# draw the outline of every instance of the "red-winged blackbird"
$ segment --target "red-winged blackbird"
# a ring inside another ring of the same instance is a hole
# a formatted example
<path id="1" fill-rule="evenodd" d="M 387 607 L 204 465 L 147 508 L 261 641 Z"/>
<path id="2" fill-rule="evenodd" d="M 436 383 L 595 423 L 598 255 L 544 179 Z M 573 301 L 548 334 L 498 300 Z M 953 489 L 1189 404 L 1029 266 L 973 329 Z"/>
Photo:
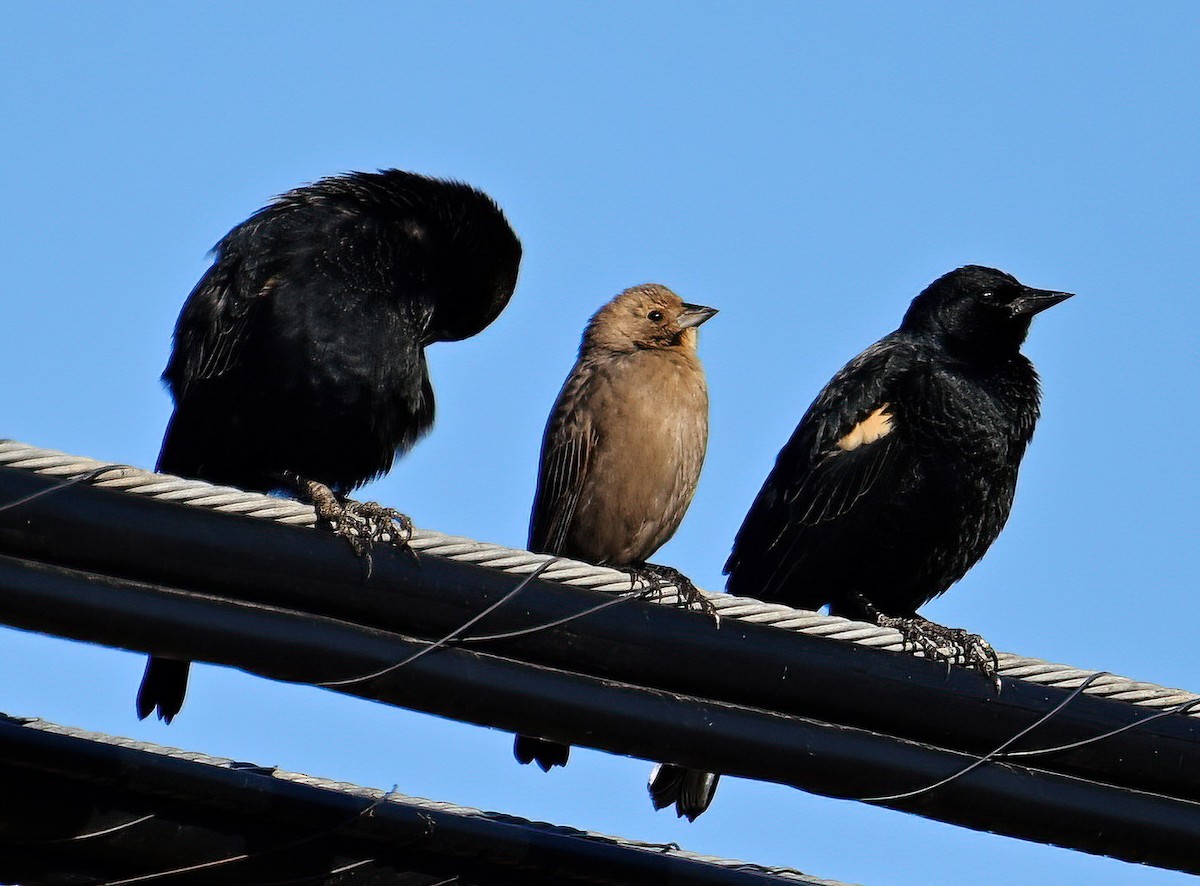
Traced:
<path id="1" fill-rule="evenodd" d="M 675 533 L 694 495 L 706 451 L 708 428 L 708 397 L 704 371 L 697 355 L 697 327 L 717 313 L 713 308 L 687 304 L 663 285 L 647 284 L 625 290 L 596 313 L 584 332 L 578 360 L 565 382 L 549 418 L 542 445 L 540 468 L 529 534 L 529 549 L 616 567 L 677 584 L 685 595 L 691 583 L 674 570 L 645 561 Z M 543 770 L 568 762 L 569 746 L 538 738 L 517 735 L 513 753 L 522 764 L 536 760 Z"/>
<path id="2" fill-rule="evenodd" d="M 158 470 L 259 491 L 300 486 L 316 497 L 319 510 L 337 505 L 348 519 L 360 514 L 368 527 L 395 512 L 334 499 L 390 469 L 396 455 L 409 449 L 434 423 L 434 401 L 423 348 L 433 342 L 462 340 L 481 331 L 501 313 L 515 288 L 522 247 L 497 205 L 485 194 L 467 185 L 395 170 L 330 177 L 286 193 L 230 231 L 215 247 L 215 260 L 185 302 L 175 330 L 173 351 L 163 376 L 176 402 L 158 461 Z M 138 716 L 144 719 L 154 708 L 168 723 L 180 709 L 187 688 L 188 662 L 151 657 L 137 698 Z"/>
<path id="3" fill-rule="evenodd" d="M 726 568 L 728 592 L 813 610 L 828 604 L 831 613 L 895 626 L 928 655 L 942 646 L 988 670 L 994 654 L 980 638 L 917 618 L 916 609 L 945 591 L 981 558 L 1003 527 L 1011 510 L 1019 466 L 1039 414 L 1039 383 L 1031 362 L 1019 352 L 1034 315 L 1070 297 L 1069 293 L 1032 289 L 999 270 L 968 265 L 939 278 L 914 299 L 898 330 L 871 346 L 842 369 L 816 398 L 782 451 L 737 534 Z M 675 802 L 678 814 L 693 818 L 708 808 L 716 776 L 662 765 L 649 786 L 656 809 Z"/>

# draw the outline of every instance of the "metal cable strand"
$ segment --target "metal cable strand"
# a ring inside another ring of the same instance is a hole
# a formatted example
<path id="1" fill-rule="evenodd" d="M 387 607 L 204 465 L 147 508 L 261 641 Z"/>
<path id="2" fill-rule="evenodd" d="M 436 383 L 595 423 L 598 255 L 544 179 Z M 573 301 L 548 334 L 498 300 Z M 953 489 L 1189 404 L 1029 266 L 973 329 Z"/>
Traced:
<path id="1" fill-rule="evenodd" d="M 306 527 L 316 526 L 314 508 L 299 502 L 71 455 L 10 440 L 0 440 L 0 467 L 16 468 L 105 488 L 172 501 L 176 503 Z M 898 630 L 706 590 L 705 595 L 719 616 L 898 652 L 904 649 Z M 416 528 L 409 543 L 415 551 L 526 576 L 555 557 Z M 1198 694 L 1104 673 L 1085 688 L 1086 694 L 1158 709 L 1169 708 L 1200 699 Z M 615 594 L 648 589 L 644 581 L 631 579 L 628 573 L 558 557 L 540 576 L 546 580 Z M 1074 689 L 1098 673 L 1008 653 L 998 653 L 1000 675 L 1063 689 Z M 646 598 L 664 605 L 679 605 L 679 598 L 674 587 Z M 1199 706 L 1186 711 L 1186 716 L 1200 717 Z"/>

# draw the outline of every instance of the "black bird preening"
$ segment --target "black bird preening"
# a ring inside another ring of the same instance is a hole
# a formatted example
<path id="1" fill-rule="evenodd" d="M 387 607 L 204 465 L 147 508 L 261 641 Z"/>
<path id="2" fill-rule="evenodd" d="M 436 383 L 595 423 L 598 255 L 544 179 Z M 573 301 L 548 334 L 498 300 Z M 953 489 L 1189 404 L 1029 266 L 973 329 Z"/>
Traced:
<path id="1" fill-rule="evenodd" d="M 528 549 L 621 568 L 676 584 L 685 595 L 691 584 L 675 570 L 645 562 L 674 535 L 694 495 L 706 451 L 708 431 L 708 396 L 704 371 L 697 355 L 697 328 L 717 312 L 712 308 L 684 303 L 673 291 L 655 283 L 624 290 L 595 314 L 585 330 L 577 362 L 562 387 L 545 429 L 529 535 Z M 522 764 L 536 761 L 543 770 L 568 762 L 568 745 L 527 736 L 516 736 L 513 753 Z"/>
<path id="2" fill-rule="evenodd" d="M 980 637 L 933 624 L 915 615 L 918 608 L 957 582 L 986 552 L 1009 517 L 1021 461 L 1039 414 L 1039 382 L 1031 362 L 1019 352 L 1034 315 L 1070 297 L 1069 293 L 1034 289 L 995 269 L 969 265 L 940 277 L 914 299 L 900 326 L 842 368 L 816 398 L 782 451 L 737 534 L 726 568 L 728 592 L 814 610 L 828 604 L 831 613 L 898 627 L 912 644 L 932 656 L 942 649 L 989 672 L 995 655 Z M 707 807 L 702 786 L 712 775 L 665 765 L 652 777 L 651 794 L 657 809 L 675 802 L 679 814 L 693 818 Z"/>
<path id="3" fill-rule="evenodd" d="M 158 461 L 158 470 L 259 491 L 300 487 L 319 498 L 318 509 L 346 505 L 335 500 L 387 470 L 434 422 L 434 400 L 423 348 L 435 342 L 460 340 L 479 333 L 501 313 L 516 286 L 521 245 L 495 201 L 471 186 L 397 170 L 340 175 L 289 191 L 230 231 L 214 248 L 214 262 L 185 301 L 175 331 L 173 351 L 163 376 L 176 402 Z M 189 663 L 151 657 L 136 701 L 140 718 L 155 710 L 168 723 L 183 705 Z M 367 524 L 393 515 L 389 510 L 351 502 L 347 515 L 362 513 Z"/>

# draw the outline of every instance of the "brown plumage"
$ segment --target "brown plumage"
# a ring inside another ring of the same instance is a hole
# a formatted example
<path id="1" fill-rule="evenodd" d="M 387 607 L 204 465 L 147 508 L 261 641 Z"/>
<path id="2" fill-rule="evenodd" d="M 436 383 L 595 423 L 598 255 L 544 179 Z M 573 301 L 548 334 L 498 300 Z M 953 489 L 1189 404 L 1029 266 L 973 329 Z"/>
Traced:
<path id="1" fill-rule="evenodd" d="M 706 451 L 708 428 L 708 397 L 704 371 L 697 354 L 697 327 L 715 314 L 715 309 L 685 303 L 664 285 L 646 284 L 625 290 L 596 313 L 585 330 L 577 362 L 561 390 L 546 427 L 529 535 L 529 549 L 674 579 L 673 570 L 646 564 L 647 559 L 674 535 L 694 495 Z M 566 763 L 569 746 L 518 735 L 513 752 L 521 763 L 536 761 L 544 770 Z"/>

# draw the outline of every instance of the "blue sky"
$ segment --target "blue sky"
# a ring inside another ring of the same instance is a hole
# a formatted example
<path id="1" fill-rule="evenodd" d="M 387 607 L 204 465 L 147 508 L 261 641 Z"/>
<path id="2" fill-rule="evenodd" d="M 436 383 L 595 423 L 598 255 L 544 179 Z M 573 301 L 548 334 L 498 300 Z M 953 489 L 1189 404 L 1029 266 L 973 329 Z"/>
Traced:
<path id="1" fill-rule="evenodd" d="M 544 418 L 571 363 L 587 316 L 622 287 L 653 280 L 722 310 L 701 335 L 713 402 L 710 455 L 695 503 L 679 534 L 659 556 L 715 590 L 729 542 L 779 448 L 816 392 L 847 359 L 895 326 L 912 296 L 940 273 L 969 262 L 998 266 L 1034 286 L 1077 291 L 1078 297 L 1038 318 L 1026 349 L 1044 378 L 1044 416 L 1026 459 L 1011 524 L 981 564 L 925 614 L 981 632 L 1002 649 L 1197 690 L 1193 599 L 1199 572 L 1196 457 L 1198 176 L 1200 12 L 1190 3 L 510 4 L 97 4 L 8 2 L 0 13 L 0 280 L 5 316 L 0 329 L 0 435 L 123 463 L 152 466 L 171 405 L 159 382 L 178 309 L 221 234 L 280 191 L 337 171 L 394 166 L 467 180 L 499 200 L 526 246 L 518 291 L 507 311 L 480 337 L 430 350 L 440 421 L 431 436 L 366 494 L 406 510 L 424 527 L 522 546 Z M 0 652 L 0 710 L 405 792 L 871 884 L 1058 882 L 1169 884 L 1185 878 L 769 785 L 726 779 L 712 810 L 692 826 L 650 809 L 643 787 L 649 764 L 582 750 L 551 776 L 514 764 L 508 735 L 207 666 L 196 670 L 186 709 L 171 728 L 133 716 L 142 657 L 3 630 Z"/>

